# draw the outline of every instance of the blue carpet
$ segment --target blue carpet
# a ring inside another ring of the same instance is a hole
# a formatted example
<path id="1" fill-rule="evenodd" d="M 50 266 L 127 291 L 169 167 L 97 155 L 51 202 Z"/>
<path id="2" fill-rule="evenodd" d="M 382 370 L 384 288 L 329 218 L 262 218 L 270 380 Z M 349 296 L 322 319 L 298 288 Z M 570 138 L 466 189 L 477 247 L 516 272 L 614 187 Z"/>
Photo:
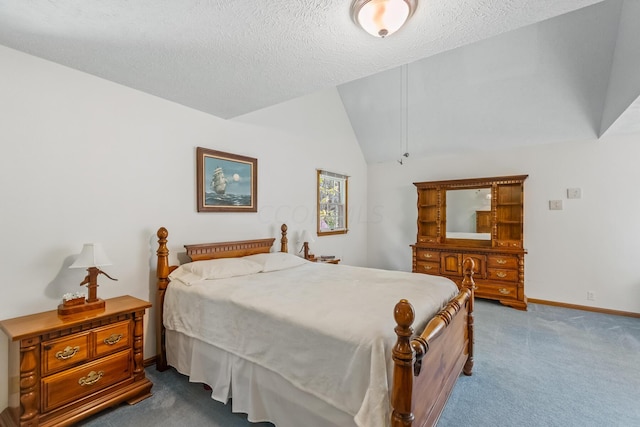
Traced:
<path id="1" fill-rule="evenodd" d="M 640 426 L 640 319 L 600 314 L 535 304 L 530 304 L 527 312 L 511 309 L 490 301 L 476 300 L 476 338 L 474 375 L 470 377 L 460 376 L 437 427 L 462 426 L 545 426 L 579 427 Z M 161 373 L 150 367 L 146 372 L 153 384 L 153 396 L 133 406 L 123 405 L 103 412 L 79 424 L 83 426 L 118 427 L 137 426 L 144 424 L 164 426 L 273 427 L 268 423 L 249 424 L 245 415 L 232 413 L 229 406 L 212 400 L 201 384 L 193 384 L 172 369 Z"/>
<path id="2" fill-rule="evenodd" d="M 504 308 L 496 303 L 477 300 L 475 321 L 476 329 L 474 374 L 470 377 L 460 376 L 441 417 L 438 426 L 593 426 L 640 426 L 640 319 L 602 314 L 534 304 L 530 304 L 527 312 Z"/>

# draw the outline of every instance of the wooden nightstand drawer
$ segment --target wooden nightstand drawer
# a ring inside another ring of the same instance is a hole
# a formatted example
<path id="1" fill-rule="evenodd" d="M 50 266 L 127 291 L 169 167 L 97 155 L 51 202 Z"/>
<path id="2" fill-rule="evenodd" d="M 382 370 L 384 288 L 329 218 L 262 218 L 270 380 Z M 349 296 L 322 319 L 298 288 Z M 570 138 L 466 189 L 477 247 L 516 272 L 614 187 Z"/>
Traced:
<path id="1" fill-rule="evenodd" d="M 424 273 L 428 274 L 439 275 L 440 273 L 440 263 L 438 262 L 425 262 L 421 261 L 416 263 L 416 272 L 419 273 Z"/>
<path id="2" fill-rule="evenodd" d="M 94 330 L 96 337 L 96 356 L 100 356 L 111 353 L 119 349 L 128 347 L 131 345 L 130 341 L 131 321 L 125 321 L 112 325 Z"/>
<path id="3" fill-rule="evenodd" d="M 85 332 L 76 334 L 59 339 L 47 341 L 42 343 L 42 376 L 86 361 L 90 356 L 90 332 Z"/>
<path id="4" fill-rule="evenodd" d="M 498 268 L 517 269 L 518 267 L 518 257 L 509 255 L 488 255 L 488 267 Z"/>
<path id="5" fill-rule="evenodd" d="M 518 282 L 518 271 L 516 270 L 488 268 L 488 278 L 491 280 L 498 280 L 503 281 Z"/>
<path id="6" fill-rule="evenodd" d="M 71 402 L 131 377 L 131 350 L 126 350 L 83 365 L 42 379 L 43 411 L 49 411 L 67 403 Z"/>

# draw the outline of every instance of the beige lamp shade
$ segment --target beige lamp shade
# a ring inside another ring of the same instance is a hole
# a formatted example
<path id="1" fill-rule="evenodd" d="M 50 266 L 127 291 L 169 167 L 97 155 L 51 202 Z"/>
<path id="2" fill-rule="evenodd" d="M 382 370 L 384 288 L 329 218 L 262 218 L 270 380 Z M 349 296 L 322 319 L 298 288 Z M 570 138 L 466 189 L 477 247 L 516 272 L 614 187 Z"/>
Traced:
<path id="1" fill-rule="evenodd" d="M 302 233 L 300 238 L 302 242 L 314 242 L 315 240 L 311 233 L 307 230 L 305 228 Z"/>
<path id="2" fill-rule="evenodd" d="M 73 264 L 68 267 L 71 268 L 84 268 L 97 267 L 111 265 L 111 262 L 102 248 L 101 244 L 97 243 L 85 243 L 80 254 Z"/>

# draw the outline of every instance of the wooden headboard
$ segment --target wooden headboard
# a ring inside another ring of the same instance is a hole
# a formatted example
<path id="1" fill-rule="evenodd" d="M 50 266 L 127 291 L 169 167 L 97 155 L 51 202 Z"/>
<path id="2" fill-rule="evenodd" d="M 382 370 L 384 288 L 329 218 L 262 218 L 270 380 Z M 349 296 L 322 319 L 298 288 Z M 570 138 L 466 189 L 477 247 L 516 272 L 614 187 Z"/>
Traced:
<path id="1" fill-rule="evenodd" d="M 269 252 L 276 238 L 262 239 L 202 244 L 189 245 L 185 245 L 187 256 L 193 261 L 205 260 L 223 258 L 239 257 L 261 253 Z"/>
<path id="2" fill-rule="evenodd" d="M 168 230 L 162 226 L 157 233 L 159 247 L 157 251 L 157 275 L 156 314 L 157 370 L 167 370 L 165 339 L 165 331 L 163 323 L 163 312 L 165 292 L 170 281 L 168 275 L 179 266 L 169 266 L 169 251 L 167 245 Z M 193 261 L 208 260 L 213 259 L 239 257 L 261 253 L 269 253 L 276 238 L 267 239 L 259 239 L 200 244 L 184 245 L 188 257 Z M 287 224 L 282 224 L 281 231 L 280 252 L 288 252 Z"/>

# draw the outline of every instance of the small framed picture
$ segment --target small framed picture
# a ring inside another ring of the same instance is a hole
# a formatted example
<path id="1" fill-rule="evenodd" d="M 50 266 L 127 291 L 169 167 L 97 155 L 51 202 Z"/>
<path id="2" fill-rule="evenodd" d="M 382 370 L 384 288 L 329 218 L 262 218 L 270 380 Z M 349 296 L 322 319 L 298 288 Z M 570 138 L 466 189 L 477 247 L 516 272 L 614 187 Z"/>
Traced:
<path id="1" fill-rule="evenodd" d="M 257 212 L 257 159 L 209 149 L 197 147 L 197 212 Z"/>

